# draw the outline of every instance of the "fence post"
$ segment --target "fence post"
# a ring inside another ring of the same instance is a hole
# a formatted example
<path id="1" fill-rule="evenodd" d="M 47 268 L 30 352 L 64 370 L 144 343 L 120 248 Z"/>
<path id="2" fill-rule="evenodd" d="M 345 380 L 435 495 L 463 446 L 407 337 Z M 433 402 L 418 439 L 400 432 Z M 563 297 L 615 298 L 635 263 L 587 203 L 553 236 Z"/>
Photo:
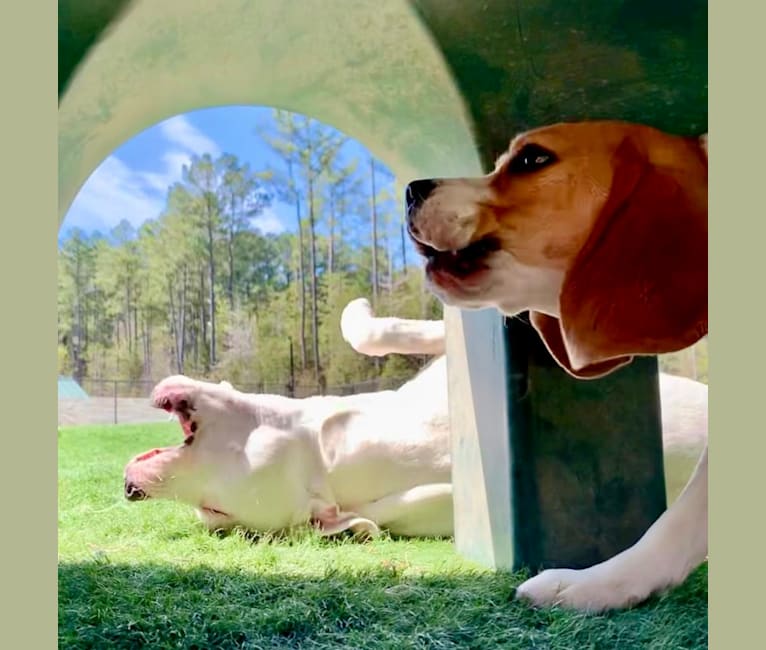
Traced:
<path id="1" fill-rule="evenodd" d="M 113 416 L 114 424 L 118 424 L 117 407 L 117 380 L 113 380 Z"/>
<path id="2" fill-rule="evenodd" d="M 294 363 L 293 342 L 291 336 L 289 339 L 289 349 L 290 371 L 290 378 L 288 386 L 288 397 L 295 397 L 295 374 Z"/>

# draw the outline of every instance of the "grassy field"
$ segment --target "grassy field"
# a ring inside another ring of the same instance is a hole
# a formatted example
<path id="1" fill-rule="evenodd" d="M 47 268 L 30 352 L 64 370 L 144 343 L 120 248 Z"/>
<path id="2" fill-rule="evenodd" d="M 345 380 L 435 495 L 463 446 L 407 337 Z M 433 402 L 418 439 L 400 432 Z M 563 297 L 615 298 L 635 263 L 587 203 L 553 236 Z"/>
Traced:
<path id="1" fill-rule="evenodd" d="M 707 648 L 707 568 L 702 566 L 681 588 L 630 611 L 590 617 L 558 610 L 534 610 L 512 599 L 513 590 L 526 576 L 485 571 L 456 555 L 449 541 L 380 539 L 366 543 L 323 540 L 306 531 L 288 539 L 255 541 L 237 533 L 222 537 L 205 533 L 189 507 L 169 502 L 128 503 L 122 497 L 122 468 L 134 453 L 180 441 L 177 423 L 59 428 L 59 648 L 357 648 L 364 649 L 531 648 L 568 650 L 649 648 L 653 649 Z"/>

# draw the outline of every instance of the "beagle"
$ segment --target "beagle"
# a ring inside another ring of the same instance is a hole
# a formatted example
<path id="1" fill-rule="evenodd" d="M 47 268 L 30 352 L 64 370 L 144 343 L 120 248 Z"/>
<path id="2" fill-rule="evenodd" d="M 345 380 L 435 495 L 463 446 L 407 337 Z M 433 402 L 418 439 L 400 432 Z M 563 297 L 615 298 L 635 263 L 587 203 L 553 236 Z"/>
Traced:
<path id="1" fill-rule="evenodd" d="M 707 334 L 707 138 L 677 137 L 643 125 L 611 121 L 554 124 L 517 135 L 490 174 L 479 178 L 420 180 L 409 183 L 406 192 L 408 230 L 425 262 L 429 286 L 445 303 L 465 308 L 495 307 L 508 316 L 529 310 L 531 322 L 555 360 L 571 375 L 584 379 L 600 377 L 630 362 L 634 356 L 674 352 L 690 346 Z M 583 570 L 546 570 L 521 585 L 516 595 L 539 605 L 560 605 L 591 612 L 628 607 L 683 581 L 707 556 L 707 446 L 684 492 L 635 545 L 603 563 Z"/>

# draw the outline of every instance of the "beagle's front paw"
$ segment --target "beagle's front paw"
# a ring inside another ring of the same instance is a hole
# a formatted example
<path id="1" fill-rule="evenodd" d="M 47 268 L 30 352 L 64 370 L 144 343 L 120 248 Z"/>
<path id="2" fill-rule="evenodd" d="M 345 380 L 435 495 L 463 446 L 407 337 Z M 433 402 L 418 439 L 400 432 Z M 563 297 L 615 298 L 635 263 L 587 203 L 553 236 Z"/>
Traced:
<path id="1" fill-rule="evenodd" d="M 516 591 L 516 598 L 526 600 L 536 606 L 558 606 L 585 612 L 596 613 L 612 609 L 622 609 L 632 607 L 647 598 L 651 590 L 646 588 L 639 576 L 621 575 L 617 571 L 612 575 L 601 566 L 597 566 L 582 570 L 564 569 L 549 569 L 524 582 Z"/>

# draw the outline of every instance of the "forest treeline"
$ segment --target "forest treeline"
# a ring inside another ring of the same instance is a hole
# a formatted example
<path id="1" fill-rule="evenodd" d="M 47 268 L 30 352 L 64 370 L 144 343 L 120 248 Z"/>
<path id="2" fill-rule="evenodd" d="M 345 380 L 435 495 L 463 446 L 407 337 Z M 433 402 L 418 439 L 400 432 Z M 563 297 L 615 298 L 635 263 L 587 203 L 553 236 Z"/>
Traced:
<path id="1" fill-rule="evenodd" d="M 367 297 L 381 313 L 420 318 L 440 318 L 441 306 L 424 287 L 422 270 L 409 251 L 400 205 L 391 174 L 373 157 L 349 157 L 345 135 L 308 117 L 274 110 L 274 129 L 260 135 L 277 155 L 280 164 L 255 170 L 231 154 L 195 156 L 183 170 L 182 180 L 169 187 L 163 213 L 135 229 L 125 220 L 111 232 L 87 235 L 74 229 L 59 247 L 59 372 L 79 379 L 155 379 L 174 372 L 244 384 L 284 385 L 289 381 L 323 387 L 353 383 L 379 376 L 407 377 L 422 364 L 422 360 L 395 356 L 379 361 L 356 354 L 341 337 L 339 325 L 342 308 L 353 298 Z M 279 234 L 262 233 L 255 224 L 276 200 L 292 207 L 292 226 Z"/>

